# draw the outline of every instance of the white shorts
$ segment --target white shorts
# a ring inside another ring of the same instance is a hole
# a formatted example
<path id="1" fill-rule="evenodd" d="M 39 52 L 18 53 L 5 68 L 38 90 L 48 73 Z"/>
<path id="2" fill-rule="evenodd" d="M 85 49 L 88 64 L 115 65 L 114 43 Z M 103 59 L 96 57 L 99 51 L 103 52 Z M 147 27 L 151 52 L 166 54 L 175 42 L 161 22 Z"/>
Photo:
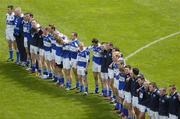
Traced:
<path id="1" fill-rule="evenodd" d="M 169 115 L 169 119 L 178 119 L 178 116 L 170 114 Z"/>
<path id="2" fill-rule="evenodd" d="M 159 119 L 159 113 L 157 112 L 155 112 L 151 110 L 150 113 L 150 115 L 151 119 Z"/>
<path id="3" fill-rule="evenodd" d="M 36 54 L 37 56 L 38 52 L 38 47 L 34 46 L 35 45 L 30 45 L 30 53 Z"/>
<path id="4" fill-rule="evenodd" d="M 108 73 L 102 73 L 101 71 L 101 79 L 104 80 L 108 80 Z"/>
<path id="5" fill-rule="evenodd" d="M 80 76 L 84 76 L 82 77 L 86 76 L 86 72 L 85 74 L 86 69 L 81 67 L 77 67 L 77 74 Z"/>
<path id="6" fill-rule="evenodd" d="M 63 68 L 67 70 L 71 69 L 70 60 L 69 58 L 63 58 Z"/>
<path id="7" fill-rule="evenodd" d="M 100 73 L 101 71 L 101 65 L 97 64 L 98 63 L 93 62 L 92 67 L 93 72 L 97 72 Z"/>
<path id="8" fill-rule="evenodd" d="M 122 90 L 118 90 L 118 93 L 119 97 L 123 98 L 124 100 L 124 91 Z"/>
<path id="9" fill-rule="evenodd" d="M 124 93 L 125 99 L 124 99 L 127 103 L 131 103 L 131 93 L 129 92 L 124 91 Z"/>
<path id="10" fill-rule="evenodd" d="M 108 71 L 108 75 L 109 79 L 113 79 L 114 77 L 114 71 L 113 70 L 109 68 Z"/>
<path id="11" fill-rule="evenodd" d="M 76 69 L 77 67 L 77 60 L 75 59 L 71 59 L 70 64 L 71 62 L 71 67 Z"/>
<path id="12" fill-rule="evenodd" d="M 27 48 L 28 48 L 28 41 L 27 37 L 24 37 L 24 47 Z"/>
<path id="13" fill-rule="evenodd" d="M 168 119 L 168 116 L 163 116 L 159 115 L 159 119 Z"/>
<path id="14" fill-rule="evenodd" d="M 119 80 L 115 79 L 114 80 L 114 88 L 119 89 Z"/>
<path id="15" fill-rule="evenodd" d="M 139 106 L 138 101 L 138 97 L 133 96 L 132 99 L 132 106 L 138 108 L 138 104 Z"/>
<path id="16" fill-rule="evenodd" d="M 44 49 L 39 48 L 41 49 L 39 49 L 39 54 L 40 56 L 44 56 Z"/>
<path id="17" fill-rule="evenodd" d="M 13 36 L 14 31 L 8 30 L 6 30 L 6 39 L 9 41 L 15 41 L 15 39 L 14 34 Z"/>
<path id="18" fill-rule="evenodd" d="M 140 112 L 145 113 L 146 109 L 146 107 L 142 105 L 138 104 L 139 108 L 138 106 Z"/>
<path id="19" fill-rule="evenodd" d="M 55 61 L 57 64 L 61 64 L 63 60 L 64 59 L 60 56 L 55 55 Z"/>
<path id="20" fill-rule="evenodd" d="M 45 60 L 50 61 L 52 60 L 52 55 L 50 51 L 44 51 L 44 56 Z"/>
<path id="21" fill-rule="evenodd" d="M 55 60 L 56 52 L 56 50 L 52 49 L 51 55 L 52 53 L 51 57 L 52 55 L 52 60 Z"/>

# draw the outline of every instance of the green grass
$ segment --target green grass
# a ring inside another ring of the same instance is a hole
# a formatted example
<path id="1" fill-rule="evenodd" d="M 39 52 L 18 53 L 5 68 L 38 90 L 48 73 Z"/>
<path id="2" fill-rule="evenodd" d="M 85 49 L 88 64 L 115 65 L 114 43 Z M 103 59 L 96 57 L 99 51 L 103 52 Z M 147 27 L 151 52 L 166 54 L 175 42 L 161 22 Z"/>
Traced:
<path id="1" fill-rule="evenodd" d="M 93 96 L 83 97 L 73 92 L 66 93 L 65 91 L 54 86 L 51 82 L 40 80 L 30 75 L 23 69 L 13 64 L 4 62 L 7 58 L 7 44 L 4 35 L 6 6 L 9 4 L 22 7 L 23 11 L 32 12 L 37 20 L 44 26 L 50 23 L 55 24 L 59 30 L 68 35 L 73 31 L 78 32 L 81 40 L 87 45 L 91 43 L 91 38 L 96 37 L 102 41 L 111 41 L 118 47 L 121 49 L 125 56 L 148 43 L 165 36 L 180 30 L 180 13 L 179 15 L 180 7 L 180 0 L 25 0 L 15 0 L 11 1 L 7 0 L 1 0 L 0 5 L 0 42 L 1 40 L 0 49 L 0 99 L 0 119 L 42 119 L 47 119 L 52 118 L 73 119 L 80 118 L 84 119 L 95 118 L 99 119 L 104 118 L 118 118 L 115 114 L 111 112 L 112 107 L 105 101 L 97 96 Z M 180 73 L 180 41 L 179 43 L 180 36 L 179 35 L 160 42 L 139 53 L 127 61 L 129 63 L 140 68 L 147 78 L 149 80 L 157 82 L 159 86 L 166 86 L 172 83 L 176 83 L 179 90 L 180 88 L 180 79 L 179 81 Z M 89 79 L 91 91 L 93 88 L 93 83 L 92 74 L 89 70 L 88 80 Z"/>

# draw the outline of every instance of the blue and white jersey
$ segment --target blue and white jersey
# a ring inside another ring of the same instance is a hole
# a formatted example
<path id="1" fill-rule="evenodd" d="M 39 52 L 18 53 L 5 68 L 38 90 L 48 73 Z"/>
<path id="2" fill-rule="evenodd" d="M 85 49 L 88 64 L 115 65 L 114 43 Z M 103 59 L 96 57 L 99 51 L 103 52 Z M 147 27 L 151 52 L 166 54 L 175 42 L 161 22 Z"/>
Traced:
<path id="1" fill-rule="evenodd" d="M 79 48 L 79 40 L 77 39 L 73 40 L 71 40 L 69 44 L 70 48 L 70 58 L 73 59 L 77 59 L 77 56 Z"/>
<path id="2" fill-rule="evenodd" d="M 63 44 L 60 44 L 56 42 L 56 55 L 60 57 L 63 57 Z M 64 39 L 61 40 L 66 41 Z"/>
<path id="3" fill-rule="evenodd" d="M 54 38 L 55 37 L 50 34 L 51 40 L 51 45 L 53 50 L 56 50 L 56 39 Z"/>
<path id="4" fill-rule="evenodd" d="M 43 35 L 42 39 L 43 37 L 43 42 L 44 46 L 43 47 L 45 51 L 51 51 L 52 44 L 51 43 L 52 39 L 51 41 L 51 35 L 50 34 L 46 35 L 47 36 Z"/>
<path id="5" fill-rule="evenodd" d="M 28 39 L 29 40 L 31 40 L 31 32 L 30 32 L 32 27 L 31 22 L 25 21 L 23 21 L 23 29 L 24 37 Z"/>
<path id="6" fill-rule="evenodd" d="M 84 50 L 80 51 L 79 52 L 77 55 L 77 67 L 84 68 L 86 68 L 88 64 L 89 58 L 89 53 L 87 49 L 85 48 Z"/>
<path id="7" fill-rule="evenodd" d="M 10 31 L 14 31 L 15 23 L 15 18 L 14 13 L 10 14 L 7 13 L 6 16 L 6 30 Z"/>
<path id="8" fill-rule="evenodd" d="M 64 44 L 63 45 L 63 58 L 69 58 L 70 60 L 70 45 L 68 41 L 66 40 Z"/>
<path id="9" fill-rule="evenodd" d="M 102 50 L 100 46 L 92 46 L 88 47 L 93 51 L 93 54 L 92 61 L 99 65 L 101 65 L 102 55 L 101 54 Z"/>
<path id="10" fill-rule="evenodd" d="M 119 90 L 124 90 L 125 86 L 125 82 L 126 76 L 122 73 L 120 71 L 119 78 Z"/>
<path id="11" fill-rule="evenodd" d="M 114 79 L 119 80 L 119 76 L 120 72 L 118 66 L 118 64 L 114 63 L 113 62 L 113 66 L 111 67 L 113 67 L 114 75 Z"/>
<path id="12" fill-rule="evenodd" d="M 63 57 L 63 45 L 61 44 L 56 44 L 56 55 L 60 57 Z"/>

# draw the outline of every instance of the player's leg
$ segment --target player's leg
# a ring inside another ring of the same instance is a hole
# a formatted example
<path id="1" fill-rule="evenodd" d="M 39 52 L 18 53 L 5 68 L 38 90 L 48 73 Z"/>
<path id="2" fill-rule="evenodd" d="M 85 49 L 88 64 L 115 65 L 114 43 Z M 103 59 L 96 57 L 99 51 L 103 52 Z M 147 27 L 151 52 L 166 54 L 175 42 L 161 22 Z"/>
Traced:
<path id="1" fill-rule="evenodd" d="M 73 67 L 72 68 L 72 72 L 73 70 L 74 77 L 76 81 L 76 87 L 78 90 L 79 86 L 79 81 L 77 73 L 77 68 Z"/>
<path id="2" fill-rule="evenodd" d="M 40 48 L 39 50 L 38 59 L 38 65 L 39 65 L 38 69 L 38 73 L 39 77 L 42 77 L 43 75 L 43 71 L 44 57 L 44 50 Z"/>
<path id="3" fill-rule="evenodd" d="M 140 111 L 138 119 L 145 119 L 145 106 L 141 105 L 139 105 L 139 109 Z"/>
<path id="4" fill-rule="evenodd" d="M 8 46 L 9 52 L 9 57 L 7 61 L 13 61 L 13 48 L 12 41 L 9 39 L 7 39 Z"/>
<path id="5" fill-rule="evenodd" d="M 82 78 L 81 74 L 82 74 L 81 68 L 80 70 L 77 66 L 77 72 L 79 83 L 80 81 L 80 86 L 79 91 L 82 92 L 84 91 L 84 87 Z"/>
<path id="6" fill-rule="evenodd" d="M 12 36 L 13 37 L 13 41 L 12 42 L 13 48 L 16 52 L 16 59 L 15 63 L 18 64 L 20 63 L 20 56 L 19 49 L 17 47 L 17 43 L 14 37 Z"/>
<path id="7" fill-rule="evenodd" d="M 70 62 L 69 58 L 63 58 L 63 68 L 65 73 L 66 81 L 66 90 L 70 90 L 71 86 L 71 69 Z"/>
<path id="8" fill-rule="evenodd" d="M 85 90 L 84 94 L 87 95 L 88 93 L 88 82 L 86 74 L 84 73 L 83 77 L 82 75 L 82 80 L 84 80 L 84 84 Z"/>
<path id="9" fill-rule="evenodd" d="M 35 51 L 36 50 L 35 47 L 36 46 L 30 45 L 30 51 L 32 64 L 31 67 L 31 72 L 34 73 L 35 73 L 36 66 L 36 62 Z"/>
<path id="10" fill-rule="evenodd" d="M 51 56 L 52 57 L 51 64 L 52 76 L 49 77 L 53 80 L 55 80 L 53 78 L 55 77 L 55 73 L 57 69 L 56 70 L 56 65 L 55 60 L 56 50 L 52 49 Z"/>

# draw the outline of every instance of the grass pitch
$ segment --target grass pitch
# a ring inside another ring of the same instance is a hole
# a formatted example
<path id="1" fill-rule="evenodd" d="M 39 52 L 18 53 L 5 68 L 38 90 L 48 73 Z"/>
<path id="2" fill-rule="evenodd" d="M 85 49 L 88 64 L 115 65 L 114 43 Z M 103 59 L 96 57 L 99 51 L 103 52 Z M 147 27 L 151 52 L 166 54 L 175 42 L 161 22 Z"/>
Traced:
<path id="1" fill-rule="evenodd" d="M 21 68 L 11 63 L 6 63 L 7 55 L 7 45 L 4 34 L 5 28 L 5 14 L 7 5 L 11 4 L 22 7 L 22 10 L 26 12 L 32 12 L 37 20 L 44 26 L 52 23 L 56 25 L 59 30 L 68 35 L 73 31 L 79 32 L 79 39 L 89 46 L 92 38 L 95 37 L 103 41 L 109 41 L 114 42 L 115 46 L 119 47 L 124 54 L 126 56 L 141 47 L 157 39 L 176 32 L 180 30 L 180 13 L 179 15 L 180 7 L 180 0 L 25 0 L 15 0 L 11 1 L 7 0 L 1 0 L 0 5 L 0 42 L 1 40 L 0 49 L 0 119 L 62 119 L 114 119 L 118 118 L 117 115 L 112 112 L 112 106 L 100 97 L 92 95 L 85 97 L 82 96 L 73 92 L 67 92 L 63 89 L 56 88 L 50 81 L 43 81 L 31 75 Z M 160 42 L 150 47 L 130 58 L 127 63 L 140 68 L 147 78 L 149 80 L 157 82 L 159 86 L 167 86 L 172 83 L 176 84 L 179 90 L 180 88 L 180 39 L 180 35 L 178 35 Z M 94 88 L 94 82 L 92 78 L 91 68 L 90 66 L 88 79 L 90 84 L 91 92 Z"/>

